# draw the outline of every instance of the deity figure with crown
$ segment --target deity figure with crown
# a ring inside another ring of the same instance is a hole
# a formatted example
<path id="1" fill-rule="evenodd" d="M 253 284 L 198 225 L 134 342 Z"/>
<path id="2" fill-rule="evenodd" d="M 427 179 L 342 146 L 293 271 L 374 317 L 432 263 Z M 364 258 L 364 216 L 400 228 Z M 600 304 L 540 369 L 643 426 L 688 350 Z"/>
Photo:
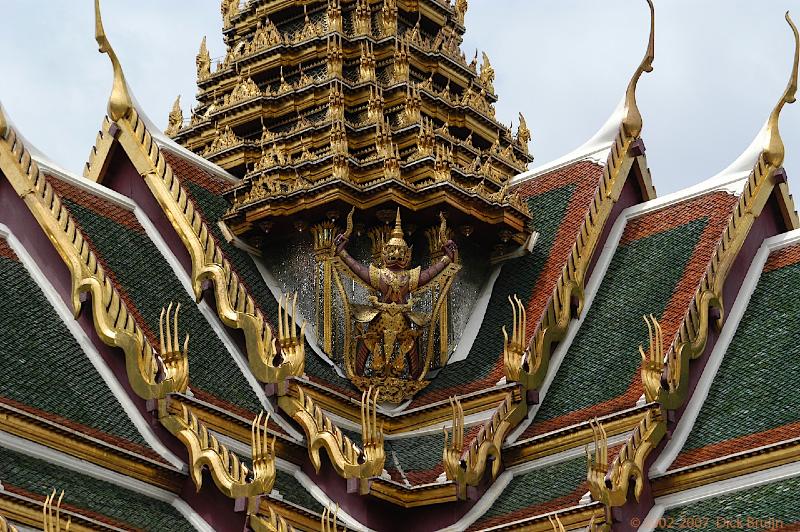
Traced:
<path id="1" fill-rule="evenodd" d="M 356 356 L 359 375 L 351 377 L 358 386 L 380 385 L 384 391 L 382 397 L 406 398 L 425 386 L 424 376 L 429 362 L 419 340 L 431 324 L 431 315 L 412 310 L 416 302 L 414 295 L 427 290 L 431 284 L 445 277 L 451 278 L 459 270 L 455 264 L 457 249 L 455 242 L 446 238 L 447 231 L 443 217 L 439 235 L 443 257 L 424 270 L 420 267 L 410 268 L 412 249 L 405 241 L 399 208 L 394 228 L 383 246 L 380 266 L 361 264 L 346 252 L 348 233 L 338 235 L 334 242 L 336 254 L 344 266 L 345 272 L 370 288 L 369 305 L 352 304 L 353 318 L 356 323 Z M 438 299 L 446 298 L 447 293 L 446 289 L 438 294 Z"/>

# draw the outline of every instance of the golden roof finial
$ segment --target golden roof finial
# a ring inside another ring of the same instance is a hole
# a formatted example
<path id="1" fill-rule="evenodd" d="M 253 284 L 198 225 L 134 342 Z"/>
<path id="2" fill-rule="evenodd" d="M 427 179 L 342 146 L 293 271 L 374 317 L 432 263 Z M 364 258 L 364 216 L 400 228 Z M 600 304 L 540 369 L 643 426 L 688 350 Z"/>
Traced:
<path id="1" fill-rule="evenodd" d="M 785 147 L 779 131 L 779 122 L 780 114 L 785 104 L 790 104 L 796 101 L 796 95 L 798 80 L 798 63 L 800 60 L 800 35 L 787 10 L 785 18 L 793 33 L 795 41 L 795 50 L 793 62 L 793 67 L 787 87 L 770 116 L 767 125 L 767 133 L 768 137 L 764 152 L 765 160 L 775 168 L 781 167 L 783 163 L 785 155 Z"/>
<path id="2" fill-rule="evenodd" d="M 402 227 L 400 208 L 397 208 L 395 226 L 391 234 L 392 238 L 398 238 L 403 239 L 404 235 Z"/>
<path id="3" fill-rule="evenodd" d="M 95 19 L 96 33 L 95 38 L 99 46 L 99 52 L 107 54 L 112 63 L 114 74 L 113 88 L 108 103 L 108 114 L 112 121 L 116 122 L 126 117 L 133 107 L 132 100 L 129 93 L 128 88 L 121 65 L 117 56 L 106 36 L 102 21 L 100 9 L 100 0 L 95 0 Z"/>
<path id="4" fill-rule="evenodd" d="M 637 69 L 629 83 L 626 93 L 625 100 L 625 115 L 622 121 L 622 126 L 626 134 L 634 138 L 638 137 L 641 133 L 643 125 L 643 120 L 636 101 L 636 90 L 639 79 L 643 73 L 652 71 L 655 51 L 655 17 L 654 6 L 652 0 L 647 0 L 650 10 L 651 17 L 650 26 L 650 33 L 648 47 L 645 55 L 640 65 Z"/>

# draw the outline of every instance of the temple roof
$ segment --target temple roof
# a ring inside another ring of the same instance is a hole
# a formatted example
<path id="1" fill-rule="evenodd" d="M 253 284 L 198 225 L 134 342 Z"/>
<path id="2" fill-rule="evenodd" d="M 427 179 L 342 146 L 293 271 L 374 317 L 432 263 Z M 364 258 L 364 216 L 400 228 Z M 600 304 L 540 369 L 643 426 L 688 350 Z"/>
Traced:
<path id="1" fill-rule="evenodd" d="M 800 522 L 792 497 L 799 474 L 797 367 L 792 358 L 800 253 L 797 217 L 786 183 L 778 121 L 782 107 L 795 99 L 797 54 L 789 85 L 755 143 L 725 171 L 689 189 L 657 199 L 648 168 L 635 86 L 654 60 L 653 36 L 622 103 L 599 133 L 579 149 L 550 163 L 507 178 L 506 192 L 519 200 L 530 215 L 530 239 L 508 238 L 495 254 L 467 228 L 406 216 L 394 237 L 430 248 L 415 259 L 416 275 L 441 261 L 444 273 L 422 304 L 377 301 L 382 290 L 346 273 L 333 237 L 340 231 L 353 241 L 351 261 L 367 261 L 370 281 L 383 262 L 389 222 L 368 227 L 372 220 L 302 219 L 278 244 L 237 231 L 232 222 L 233 190 L 253 176 L 236 176 L 158 133 L 134 98 L 102 25 L 97 2 L 97 43 L 112 62 L 114 82 L 109 108 L 81 178 L 63 170 L 29 147 L 0 107 L 0 345 L 7 356 L 0 378 L 0 514 L 23 526 L 38 526 L 42 508 L 59 507 L 77 529 L 309 530 L 397 530 L 411 522 L 420 530 L 625 529 L 627 523 L 708 516 L 768 515 L 789 525 Z M 447 40 L 463 33 L 463 4 L 417 3 L 330 2 L 301 11 L 296 4 L 226 3 L 223 16 L 234 62 L 263 61 L 236 48 L 237 38 L 268 27 L 259 8 L 268 11 L 280 30 L 319 38 L 317 24 L 344 14 L 343 33 L 384 26 L 393 9 L 421 12 L 415 51 L 448 56 L 446 75 L 456 80 L 472 75 L 450 47 L 431 52 L 434 26 Z M 373 328 L 429 342 L 424 376 L 413 382 L 410 369 L 392 378 L 420 386 L 386 401 L 386 380 L 352 368 L 375 358 Z M 198 80 L 200 87 L 225 86 L 228 64 Z M 209 135 L 200 123 L 172 132 L 188 145 L 192 136 Z M 411 320 L 395 331 L 385 324 L 398 314 Z M 296 40 L 274 45 L 293 49 L 309 43 Z M 296 88 L 279 97 L 299 97 L 304 89 Z M 54 504 L 53 487 L 66 493 Z"/>

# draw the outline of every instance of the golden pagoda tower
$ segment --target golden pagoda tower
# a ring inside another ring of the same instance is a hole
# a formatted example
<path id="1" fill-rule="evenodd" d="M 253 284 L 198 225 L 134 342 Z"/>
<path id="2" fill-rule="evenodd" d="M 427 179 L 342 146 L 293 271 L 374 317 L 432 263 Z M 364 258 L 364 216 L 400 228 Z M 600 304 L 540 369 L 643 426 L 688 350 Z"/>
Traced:
<path id="1" fill-rule="evenodd" d="M 444 210 L 452 227 L 462 226 L 481 240 L 525 243 L 531 234 L 529 208 L 507 189 L 508 180 L 525 170 L 532 159 L 528 147 L 531 135 L 522 115 L 516 133 L 495 118 L 495 72 L 486 53 L 469 61 L 461 50 L 467 1 L 428 0 L 303 0 L 276 2 L 223 0 L 221 7 L 227 54 L 214 66 L 204 38 L 197 57 L 198 103 L 186 125 L 174 109 L 168 131 L 178 143 L 244 179 L 227 193 L 233 206 L 225 219 L 232 232 L 247 239 L 265 231 L 278 236 L 301 220 L 309 225 L 344 215 L 355 205 L 363 222 L 380 223 L 379 213 L 398 205 L 416 211 L 420 225 L 433 225 Z"/>

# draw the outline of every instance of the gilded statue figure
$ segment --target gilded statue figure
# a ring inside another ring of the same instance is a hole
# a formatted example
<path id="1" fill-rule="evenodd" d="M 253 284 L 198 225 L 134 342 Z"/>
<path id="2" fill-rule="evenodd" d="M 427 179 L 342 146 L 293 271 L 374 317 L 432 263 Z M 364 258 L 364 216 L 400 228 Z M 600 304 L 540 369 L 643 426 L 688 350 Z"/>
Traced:
<path id="1" fill-rule="evenodd" d="M 418 340 L 422 332 L 421 328 L 427 326 L 429 317 L 412 311 L 414 301 L 412 295 L 433 281 L 455 261 L 457 246 L 452 240 L 443 241 L 444 231 L 440 235 L 443 257 L 424 270 L 420 267 L 409 269 L 413 252 L 404 239 L 399 208 L 394 228 L 383 247 L 380 267 L 373 265 L 366 266 L 351 257 L 347 251 L 348 237 L 346 233 L 338 235 L 334 242 L 336 253 L 353 276 L 359 279 L 372 289 L 375 294 L 369 297 L 371 305 L 357 306 L 355 320 L 364 326 L 361 333 L 357 338 L 360 358 L 370 357 L 369 376 L 400 379 L 417 379 L 423 370 Z"/>

